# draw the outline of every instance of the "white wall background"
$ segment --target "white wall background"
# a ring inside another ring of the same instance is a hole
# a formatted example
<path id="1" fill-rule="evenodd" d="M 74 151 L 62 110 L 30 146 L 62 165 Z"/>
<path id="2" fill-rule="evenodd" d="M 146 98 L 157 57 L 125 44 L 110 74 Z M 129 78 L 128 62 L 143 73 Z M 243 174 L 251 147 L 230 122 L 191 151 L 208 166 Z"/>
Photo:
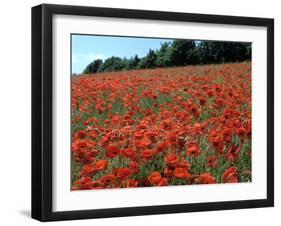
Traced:
<path id="1" fill-rule="evenodd" d="M 233 1 L 219 0 L 198 0 L 194 1 L 180 0 L 167 1 L 161 0 L 143 0 L 139 1 L 125 0 L 81 0 L 39 1 L 33 0 L 21 1 L 1 1 L 0 18 L 0 26 L 1 30 L 0 37 L 0 104 L 1 108 L 0 117 L 0 224 L 5 226 L 14 225 L 38 225 L 38 222 L 30 218 L 30 188 L 31 180 L 30 176 L 31 160 L 31 80 L 31 7 L 41 3 L 68 4 L 77 5 L 111 7 L 169 11 L 175 11 L 197 13 L 220 14 L 243 16 L 266 17 L 275 18 L 275 116 L 275 192 L 275 208 L 270 208 L 192 213 L 133 217 L 77 221 L 59 222 L 51 223 L 57 225 L 133 225 L 174 225 L 178 224 L 197 225 L 244 225 L 259 225 L 280 221 L 281 201 L 281 179 L 280 175 L 281 165 L 277 163 L 281 156 L 279 150 L 281 146 L 281 108 L 279 104 L 281 97 L 281 89 L 277 89 L 280 82 L 281 67 L 279 63 L 281 59 L 281 20 L 280 7 L 277 0 L 257 1 L 251 1 L 237 0 Z"/>

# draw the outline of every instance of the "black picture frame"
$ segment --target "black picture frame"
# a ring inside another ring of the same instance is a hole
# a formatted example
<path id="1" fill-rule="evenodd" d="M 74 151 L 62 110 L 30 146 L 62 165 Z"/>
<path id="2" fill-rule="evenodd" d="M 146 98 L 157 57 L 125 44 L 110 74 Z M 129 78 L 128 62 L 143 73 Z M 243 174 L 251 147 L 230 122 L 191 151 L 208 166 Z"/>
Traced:
<path id="1" fill-rule="evenodd" d="M 172 12 L 150 11 L 126 9 L 73 6 L 43 4 L 32 8 L 32 218 L 43 221 L 71 220 L 75 219 L 98 218 L 130 216 L 141 215 L 162 214 L 200 211 L 221 210 L 266 207 L 270 207 L 274 206 L 274 19 L 230 16 L 196 14 Z M 52 191 L 52 112 L 53 108 L 52 95 L 52 88 L 53 84 L 52 73 L 52 19 L 54 14 L 92 16 L 103 17 L 137 19 L 205 23 L 235 25 L 260 26 L 267 28 L 267 198 L 254 200 L 217 202 L 186 204 L 173 204 L 169 205 L 103 209 L 85 210 L 79 210 L 56 212 L 52 211 L 52 202 L 53 198 Z"/>

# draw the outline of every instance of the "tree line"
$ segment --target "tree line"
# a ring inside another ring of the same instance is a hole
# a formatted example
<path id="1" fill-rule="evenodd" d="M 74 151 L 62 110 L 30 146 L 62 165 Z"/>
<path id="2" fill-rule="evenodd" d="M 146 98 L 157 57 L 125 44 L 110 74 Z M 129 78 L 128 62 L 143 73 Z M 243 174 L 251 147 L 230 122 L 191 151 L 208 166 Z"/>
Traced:
<path id="1" fill-rule="evenodd" d="M 147 55 L 141 58 L 136 55 L 130 58 L 122 58 L 113 56 L 104 60 L 97 59 L 87 65 L 83 72 L 85 74 L 103 72 L 120 71 L 124 70 L 143 69 L 150 69 L 160 67 L 167 67 L 180 66 L 204 64 L 214 64 L 247 61 L 251 60 L 251 43 L 232 42 L 210 41 L 177 40 L 172 41 L 161 43 L 161 47 L 156 50 L 149 49 Z"/>

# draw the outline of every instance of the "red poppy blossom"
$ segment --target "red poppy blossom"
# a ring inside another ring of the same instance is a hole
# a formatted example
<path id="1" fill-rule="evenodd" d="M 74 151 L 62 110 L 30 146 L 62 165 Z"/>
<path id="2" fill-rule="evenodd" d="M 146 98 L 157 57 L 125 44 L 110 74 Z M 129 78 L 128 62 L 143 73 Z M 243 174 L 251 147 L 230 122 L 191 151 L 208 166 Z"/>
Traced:
<path id="1" fill-rule="evenodd" d="M 164 159 L 167 164 L 176 165 L 178 163 L 179 159 L 179 157 L 174 154 L 170 154 L 166 156 L 165 155 Z"/>
<path id="2" fill-rule="evenodd" d="M 124 184 L 124 187 L 129 188 L 138 187 L 138 181 L 130 179 L 131 180 L 128 180 L 121 183 Z"/>
<path id="3" fill-rule="evenodd" d="M 87 136 L 87 132 L 85 130 L 81 130 L 77 132 L 76 132 L 74 136 L 76 139 L 82 139 L 86 137 Z"/>
<path id="4" fill-rule="evenodd" d="M 207 162 L 208 167 L 215 168 L 218 166 L 218 157 L 216 156 L 210 157 L 212 156 L 208 156 L 207 159 L 208 164 Z"/>
<path id="5" fill-rule="evenodd" d="M 238 175 L 237 168 L 235 167 L 231 167 L 229 168 L 223 173 L 222 178 L 223 182 L 226 183 L 237 183 L 238 181 Z"/>
<path id="6" fill-rule="evenodd" d="M 195 123 L 193 127 L 195 133 L 198 134 L 200 133 L 202 128 L 201 124 L 197 123 Z"/>
<path id="7" fill-rule="evenodd" d="M 98 160 L 94 165 L 97 170 L 102 170 L 106 169 L 108 165 L 108 161 L 106 160 Z"/>
<path id="8" fill-rule="evenodd" d="M 158 172 L 152 172 L 150 176 L 148 178 L 149 182 L 152 184 L 156 185 L 161 181 L 162 177 L 160 173 Z"/>
<path id="9" fill-rule="evenodd" d="M 138 165 L 140 164 L 134 161 L 131 161 L 129 164 L 129 169 L 131 170 L 132 174 L 137 174 L 139 170 L 140 165 Z"/>
<path id="10" fill-rule="evenodd" d="M 173 177 L 174 176 L 174 172 L 175 166 L 173 165 L 169 165 L 165 168 L 164 173 L 166 177 Z"/>
<path id="11" fill-rule="evenodd" d="M 99 181 L 92 181 L 91 184 L 91 189 L 95 190 L 96 189 L 103 189 L 104 188 L 104 184 Z"/>
<path id="12" fill-rule="evenodd" d="M 198 179 L 197 182 L 197 183 L 202 184 L 212 184 L 216 183 L 216 181 L 214 177 L 210 175 L 212 174 L 208 173 L 203 173 L 205 174 L 201 174 Z"/>
<path id="13" fill-rule="evenodd" d="M 201 152 L 199 146 L 195 144 L 194 144 L 190 146 L 189 146 L 187 150 L 187 155 L 190 156 L 196 157 L 200 155 Z"/>
<path id="14" fill-rule="evenodd" d="M 163 178 L 159 172 L 152 172 L 150 176 L 148 178 L 149 182 L 153 185 L 160 186 L 164 186 L 168 184 L 168 182 L 166 178 Z"/>
<path id="15" fill-rule="evenodd" d="M 146 149 L 142 151 L 141 156 L 143 159 L 147 160 L 152 159 L 155 153 L 155 151 L 150 149 Z"/>
<path id="16" fill-rule="evenodd" d="M 168 185 L 168 180 L 166 178 L 162 178 L 158 184 L 156 185 L 159 186 L 164 186 Z"/>
<path id="17" fill-rule="evenodd" d="M 166 150 L 168 146 L 168 143 L 166 142 L 160 142 L 162 143 L 158 143 L 156 147 L 157 152 L 163 152 L 163 154 Z"/>
<path id="18" fill-rule="evenodd" d="M 177 134 L 173 133 L 169 133 L 167 136 L 168 143 L 171 145 L 173 145 L 177 144 L 178 137 Z"/>
<path id="19" fill-rule="evenodd" d="M 134 159 L 136 154 L 135 150 L 131 148 L 127 148 L 123 150 L 123 156 L 127 158 Z"/>
<path id="20" fill-rule="evenodd" d="M 119 168 L 117 171 L 117 177 L 121 179 L 125 179 L 129 177 L 131 174 L 131 172 L 129 168 Z"/>
<path id="21" fill-rule="evenodd" d="M 239 156 L 241 148 L 241 146 L 237 147 L 235 145 L 231 145 L 226 155 L 226 158 L 231 161 L 233 161 L 233 162 L 237 160 Z"/>
<path id="22" fill-rule="evenodd" d="M 175 168 L 174 172 L 173 173 L 176 178 L 183 179 L 188 179 L 186 178 L 190 177 L 190 175 L 187 170 L 188 169 L 182 168 Z"/>
<path id="23" fill-rule="evenodd" d="M 109 158 L 114 158 L 118 157 L 118 156 L 121 152 L 118 146 L 116 145 L 108 145 L 110 146 L 106 147 L 106 156 Z"/>
<path id="24" fill-rule="evenodd" d="M 91 177 L 82 177 L 82 178 L 76 181 L 75 184 L 77 185 L 77 189 L 81 190 L 85 190 L 92 189 L 92 181 Z"/>
<path id="25" fill-rule="evenodd" d="M 82 173 L 81 171 L 80 176 L 84 177 L 86 176 L 90 176 L 97 172 L 97 168 L 96 170 L 95 166 L 91 165 L 84 165 L 82 169 Z"/>
<path id="26" fill-rule="evenodd" d="M 107 174 L 109 175 L 106 175 L 100 178 L 100 182 L 106 185 L 110 185 L 114 183 L 115 183 L 116 179 L 116 176 L 112 174 Z"/>
<path id="27" fill-rule="evenodd" d="M 179 162 L 178 166 L 182 168 L 186 168 L 188 171 L 190 169 L 191 165 L 192 164 L 188 163 L 184 158 L 181 162 Z"/>

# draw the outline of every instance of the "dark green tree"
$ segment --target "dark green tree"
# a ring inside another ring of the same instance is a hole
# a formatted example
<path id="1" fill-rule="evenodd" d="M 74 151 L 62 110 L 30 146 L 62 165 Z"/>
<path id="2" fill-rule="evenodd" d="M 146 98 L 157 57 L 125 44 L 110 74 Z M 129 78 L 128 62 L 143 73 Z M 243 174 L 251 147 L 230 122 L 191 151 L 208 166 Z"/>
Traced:
<path id="1" fill-rule="evenodd" d="M 157 56 L 154 50 L 149 49 L 149 51 L 146 57 L 146 68 L 155 68 L 156 66 L 156 62 Z"/>
<path id="2" fill-rule="evenodd" d="M 189 57 L 189 63 L 193 65 L 202 64 L 202 58 L 200 50 L 200 44 L 199 42 L 195 42 L 195 44 L 193 48 Z"/>
<path id="3" fill-rule="evenodd" d="M 221 63 L 234 62 L 239 62 L 251 59 L 252 52 L 251 43 L 234 42 L 216 41 L 203 41 L 181 40 L 173 40 L 175 41 L 161 43 L 161 47 L 155 51 L 150 49 L 145 57 L 140 58 L 136 55 L 128 59 L 113 56 L 103 61 L 99 59 L 92 62 L 86 67 L 83 73 L 94 73 L 106 71 L 115 71 L 139 69 L 144 69 L 160 67 L 182 66 L 189 65 Z"/>
<path id="4" fill-rule="evenodd" d="M 134 55 L 136 56 L 132 57 L 129 59 L 127 60 L 126 58 L 126 65 L 125 69 L 128 70 L 136 69 L 137 66 L 140 61 L 140 57 L 139 59 L 138 55 Z"/>
<path id="5" fill-rule="evenodd" d="M 172 63 L 172 65 L 176 66 L 180 66 L 192 64 L 190 57 L 191 57 L 192 53 L 193 50 L 195 46 L 195 42 L 194 41 L 186 40 L 176 40 L 172 43 L 171 48 L 171 50 L 170 59 Z"/>
<path id="6" fill-rule="evenodd" d="M 146 68 L 146 64 L 147 60 L 146 57 L 142 57 L 139 62 L 136 68 L 137 69 L 145 69 Z"/>
<path id="7" fill-rule="evenodd" d="M 157 67 L 166 67 L 171 66 L 171 60 L 170 56 L 171 52 L 171 42 L 163 42 L 165 43 L 161 43 L 161 45 L 160 49 L 156 51 L 157 58 L 155 63 Z"/>
<path id="8" fill-rule="evenodd" d="M 84 70 L 83 73 L 86 74 L 94 73 L 98 72 L 101 67 L 103 63 L 104 62 L 100 59 L 96 59 L 98 60 L 95 60 L 88 65 L 87 66 Z"/>
<path id="9" fill-rule="evenodd" d="M 113 56 L 105 60 L 100 69 L 100 71 L 110 72 L 113 71 L 120 71 L 125 68 L 126 65 L 123 59 L 119 57 L 115 57 Z"/>
<path id="10" fill-rule="evenodd" d="M 251 60 L 252 56 L 252 44 L 251 43 L 248 43 L 244 44 L 246 48 L 246 52 L 245 57 L 246 60 Z"/>
<path id="11" fill-rule="evenodd" d="M 147 55 L 141 59 L 139 63 L 138 64 L 137 68 L 142 69 L 146 69 L 155 68 L 156 66 L 156 62 L 157 56 L 154 50 L 149 49 L 149 51 Z"/>
<path id="12" fill-rule="evenodd" d="M 198 44 L 198 48 L 200 55 L 199 53 L 201 60 L 201 64 L 206 64 L 213 63 L 214 61 L 214 57 L 212 52 L 212 48 L 211 47 L 210 42 L 206 41 L 200 41 L 199 46 Z"/>

